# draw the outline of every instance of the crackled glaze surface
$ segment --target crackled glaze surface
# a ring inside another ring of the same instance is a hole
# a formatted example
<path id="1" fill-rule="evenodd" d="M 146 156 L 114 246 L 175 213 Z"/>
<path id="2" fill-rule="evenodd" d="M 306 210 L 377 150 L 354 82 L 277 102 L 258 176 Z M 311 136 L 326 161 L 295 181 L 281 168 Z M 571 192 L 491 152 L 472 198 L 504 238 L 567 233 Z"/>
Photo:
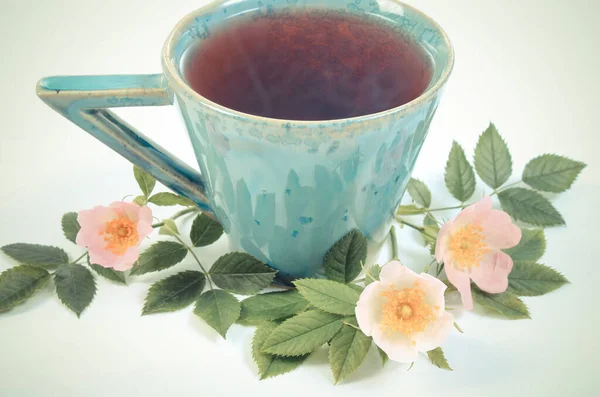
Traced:
<path id="1" fill-rule="evenodd" d="M 425 100 L 409 104 L 407 110 L 330 122 L 308 122 L 273 120 L 230 112 L 209 101 L 199 101 L 196 93 L 175 91 L 177 103 L 184 117 L 205 183 L 211 207 L 229 235 L 235 247 L 248 252 L 293 277 L 309 276 L 319 269 L 323 257 L 329 247 L 352 228 L 357 228 L 370 238 L 378 240 L 384 237 L 392 217 L 394 208 L 398 205 L 438 104 L 439 91 Z M 386 18 L 426 49 L 432 60 L 433 68 L 432 88 L 450 63 L 450 51 L 440 32 L 421 14 L 396 3 L 359 0 L 351 3 L 336 1 L 302 2 L 302 6 L 328 7 L 373 18 Z M 234 15 L 249 10 L 255 15 L 290 13 L 301 2 L 267 1 L 225 2 L 208 13 L 188 20 L 177 34 L 177 41 L 169 60 L 179 69 L 181 55 L 190 43 L 209 37 L 213 28 Z"/>

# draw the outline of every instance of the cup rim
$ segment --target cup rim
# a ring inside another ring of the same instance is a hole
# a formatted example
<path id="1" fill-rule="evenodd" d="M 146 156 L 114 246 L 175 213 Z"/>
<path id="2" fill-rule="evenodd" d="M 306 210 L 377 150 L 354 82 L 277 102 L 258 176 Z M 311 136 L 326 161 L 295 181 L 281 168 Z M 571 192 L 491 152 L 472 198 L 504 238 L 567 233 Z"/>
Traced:
<path id="1" fill-rule="evenodd" d="M 399 0 L 388 0 L 410 10 L 429 22 L 440 34 L 448 49 L 448 60 L 444 69 L 435 83 L 416 98 L 402 105 L 374 113 L 347 118 L 326 120 L 300 120 L 271 118 L 238 111 L 224 106 L 212 101 L 193 90 L 183 79 L 180 69 L 171 62 L 173 52 L 184 30 L 195 18 L 210 12 L 229 0 L 221 0 L 212 2 L 189 13 L 178 21 L 167 37 L 162 49 L 162 67 L 167 79 L 181 91 L 185 92 L 188 96 L 203 104 L 214 111 L 227 115 L 246 119 L 257 123 L 281 125 L 285 124 L 291 127 L 307 127 L 321 125 L 337 125 L 349 123 L 370 121 L 392 115 L 399 116 L 405 114 L 426 103 L 436 95 L 446 83 L 453 69 L 455 60 L 455 54 L 453 46 L 447 34 L 435 20 L 420 10 Z"/>

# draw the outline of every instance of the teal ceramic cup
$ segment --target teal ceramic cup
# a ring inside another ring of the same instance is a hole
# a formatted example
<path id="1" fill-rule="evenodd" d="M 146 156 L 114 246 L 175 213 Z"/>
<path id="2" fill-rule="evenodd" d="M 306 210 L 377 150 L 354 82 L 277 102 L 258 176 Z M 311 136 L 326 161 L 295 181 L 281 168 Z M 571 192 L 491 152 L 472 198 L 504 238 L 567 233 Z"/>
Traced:
<path id="1" fill-rule="evenodd" d="M 62 76 L 44 78 L 38 83 L 37 92 L 40 98 L 55 110 L 178 193 L 191 199 L 222 224 L 235 250 L 245 251 L 277 269 L 283 280 L 313 275 L 320 269 L 325 253 L 339 239 L 355 227 L 372 240 L 381 241 L 388 231 L 437 107 L 442 89 L 452 70 L 454 54 L 447 36 L 435 22 L 414 8 L 393 0 L 232 0 L 208 5 L 184 17 L 175 27 L 167 39 L 162 52 L 162 73 L 150 75 Z M 246 114 L 226 108 L 203 97 L 191 89 L 182 75 L 181 60 L 188 47 L 209 37 L 212 30 L 241 16 L 287 13 L 304 8 L 333 10 L 374 19 L 383 19 L 424 49 L 431 61 L 432 77 L 427 89 L 415 100 L 398 107 L 365 116 L 327 121 L 300 121 L 273 119 Z M 116 107 L 176 105 L 183 117 L 198 163 L 199 171 L 189 167 L 107 109 Z"/>

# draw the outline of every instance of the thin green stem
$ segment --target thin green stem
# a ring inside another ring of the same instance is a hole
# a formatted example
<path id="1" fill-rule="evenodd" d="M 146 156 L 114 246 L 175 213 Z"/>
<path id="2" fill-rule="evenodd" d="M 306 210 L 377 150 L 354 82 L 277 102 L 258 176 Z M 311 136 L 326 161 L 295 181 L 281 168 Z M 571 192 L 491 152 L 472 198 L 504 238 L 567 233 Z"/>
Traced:
<path id="1" fill-rule="evenodd" d="M 351 327 L 356 329 L 357 330 L 361 331 L 362 330 L 358 327 L 352 324 L 347 322 L 343 322 L 343 324 Z"/>
<path id="2" fill-rule="evenodd" d="M 431 267 L 436 261 L 434 258 L 428 265 L 424 268 L 423 273 L 428 273 Z"/>
<path id="3" fill-rule="evenodd" d="M 376 279 L 367 271 L 365 274 L 366 278 L 365 276 L 365 281 L 367 276 L 369 278 L 373 281 L 379 281 Z"/>
<path id="4" fill-rule="evenodd" d="M 409 222 L 401 218 L 397 217 L 396 216 L 396 220 L 400 223 L 409 227 L 417 231 L 423 235 L 435 241 L 437 237 L 433 236 L 428 233 L 427 232 L 424 227 L 419 226 Z"/>
<path id="5" fill-rule="evenodd" d="M 203 272 L 205 276 L 209 283 L 211 289 L 213 289 L 214 288 L 210 277 L 209 278 L 209 274 L 203 266 L 200 261 L 196 254 L 194 253 L 193 249 L 184 242 L 179 236 L 175 235 L 174 237 L 190 252 L 196 261 Z"/>
<path id="6" fill-rule="evenodd" d="M 497 189 L 495 189 L 491 195 L 495 195 L 509 188 L 520 184 L 521 182 L 522 184 L 522 180 L 521 180 L 505 185 Z"/>
<path id="7" fill-rule="evenodd" d="M 194 207 L 190 207 L 175 213 L 172 217 L 168 218 L 174 220 L 186 214 L 199 211 L 200 210 Z M 152 225 L 153 228 L 161 227 L 164 226 L 164 222 L 160 222 Z"/>
<path id="8" fill-rule="evenodd" d="M 451 210 L 455 209 L 459 209 L 464 208 L 464 205 L 460 205 L 456 206 L 444 207 L 431 209 L 427 210 L 430 212 L 439 211 Z"/>
<path id="9" fill-rule="evenodd" d="M 403 225 L 407 226 L 422 233 L 424 232 L 424 228 L 407 221 L 401 218 L 397 217 L 396 216 L 396 220 Z"/>
<path id="10" fill-rule="evenodd" d="M 83 258 L 88 254 L 88 251 L 85 252 L 85 253 L 80 256 L 80 257 L 69 263 L 70 264 L 74 264 L 76 263 Z"/>
<path id="11" fill-rule="evenodd" d="M 463 209 L 473 203 L 469 204 L 462 203 L 461 205 L 446 207 L 436 208 L 432 209 L 428 209 L 428 212 L 441 211 L 459 209 Z M 520 180 L 503 186 L 495 190 L 489 195 L 492 196 L 496 195 L 514 186 L 518 185 L 522 183 L 522 180 Z"/>
<path id="12" fill-rule="evenodd" d="M 390 230 L 390 236 L 392 247 L 392 259 L 397 259 L 399 258 L 398 247 L 396 232 L 395 226 L 392 225 L 392 226 Z"/>

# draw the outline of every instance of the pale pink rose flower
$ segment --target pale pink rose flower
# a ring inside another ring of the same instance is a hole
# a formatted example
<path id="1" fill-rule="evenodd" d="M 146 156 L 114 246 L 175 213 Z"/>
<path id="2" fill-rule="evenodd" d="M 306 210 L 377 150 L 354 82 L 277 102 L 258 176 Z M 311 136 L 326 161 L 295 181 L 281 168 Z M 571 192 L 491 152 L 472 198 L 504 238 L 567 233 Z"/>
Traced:
<path id="1" fill-rule="evenodd" d="M 121 271 L 130 269 L 139 257 L 139 245 L 153 230 L 152 225 L 152 210 L 146 206 L 141 207 L 134 203 L 122 202 L 114 202 L 107 207 L 103 206 L 97 206 L 89 210 L 83 210 L 78 213 L 78 221 L 81 227 L 75 242 L 80 246 L 88 248 L 91 263 Z"/>
<path id="2" fill-rule="evenodd" d="M 382 268 L 379 281 L 375 281 L 368 285 L 361 294 L 355 310 L 358 325 L 364 334 L 372 337 L 376 345 L 387 353 L 390 360 L 405 363 L 414 362 L 418 357 L 418 353 L 433 350 L 445 342 L 453 326 L 453 316 L 445 310 L 444 292 L 446 288 L 443 282 L 428 274 L 417 274 L 404 266 L 398 261 L 391 261 Z"/>
<path id="3" fill-rule="evenodd" d="M 512 258 L 501 250 L 516 246 L 521 239 L 522 234 L 520 228 L 512 223 L 510 216 L 502 211 L 492 209 L 492 199 L 487 195 L 481 200 L 462 210 L 455 219 L 444 224 L 439 233 L 437 239 L 435 256 L 438 262 L 443 262 L 445 271 L 449 280 L 460 292 L 463 305 L 467 310 L 472 310 L 473 306 L 470 281 L 472 280 L 482 290 L 491 293 L 502 293 L 508 288 L 508 276 L 513 266 Z"/>

